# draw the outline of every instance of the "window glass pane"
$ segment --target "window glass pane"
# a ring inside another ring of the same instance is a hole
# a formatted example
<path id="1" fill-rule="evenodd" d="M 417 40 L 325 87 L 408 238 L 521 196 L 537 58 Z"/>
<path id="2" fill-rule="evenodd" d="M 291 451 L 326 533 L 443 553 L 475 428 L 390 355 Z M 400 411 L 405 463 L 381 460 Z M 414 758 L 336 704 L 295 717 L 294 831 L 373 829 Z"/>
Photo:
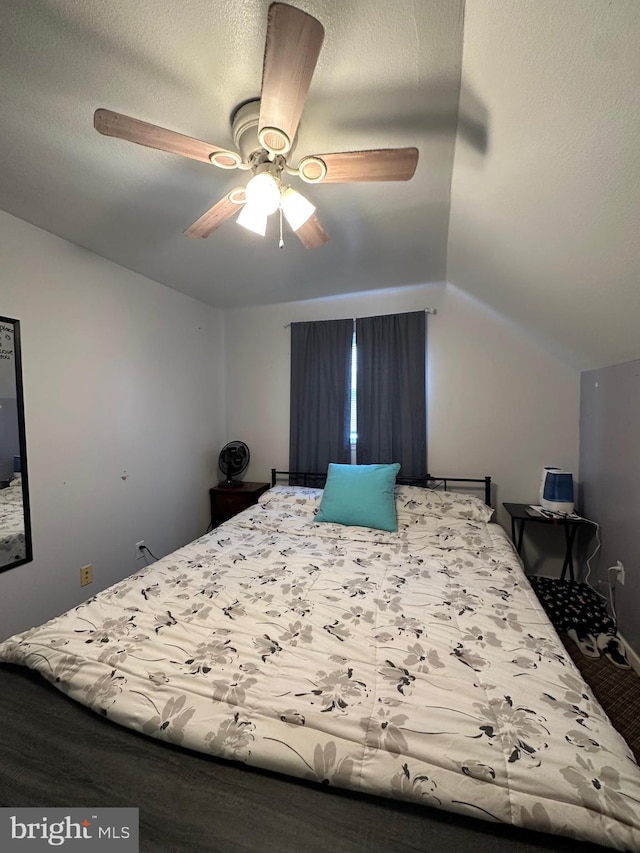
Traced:
<path id="1" fill-rule="evenodd" d="M 349 433 L 350 443 L 353 445 L 357 444 L 357 408 L 356 404 L 357 396 L 357 354 L 355 329 L 354 329 L 351 352 L 351 388 L 350 411 L 350 428 Z"/>

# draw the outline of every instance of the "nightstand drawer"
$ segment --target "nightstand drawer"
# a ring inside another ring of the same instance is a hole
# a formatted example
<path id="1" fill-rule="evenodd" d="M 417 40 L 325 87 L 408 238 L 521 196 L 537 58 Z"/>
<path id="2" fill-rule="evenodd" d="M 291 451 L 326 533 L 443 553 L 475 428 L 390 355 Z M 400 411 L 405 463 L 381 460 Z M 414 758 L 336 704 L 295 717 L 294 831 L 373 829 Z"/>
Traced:
<path id="1" fill-rule="evenodd" d="M 211 515 L 211 526 L 214 527 L 231 518 L 240 512 L 257 503 L 259 496 L 269 488 L 269 483 L 243 482 L 240 486 L 234 487 L 217 486 L 210 489 Z"/>
<path id="2" fill-rule="evenodd" d="M 243 494 L 218 494 L 215 499 L 215 506 L 217 515 L 221 517 L 229 518 L 246 508 L 248 505 L 246 496 Z"/>

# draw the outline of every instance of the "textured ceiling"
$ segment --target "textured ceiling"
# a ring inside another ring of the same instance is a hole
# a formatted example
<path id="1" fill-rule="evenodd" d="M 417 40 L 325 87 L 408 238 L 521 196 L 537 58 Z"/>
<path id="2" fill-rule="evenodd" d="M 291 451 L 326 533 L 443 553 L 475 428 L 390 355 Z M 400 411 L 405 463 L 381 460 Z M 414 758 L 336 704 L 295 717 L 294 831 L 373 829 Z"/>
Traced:
<path id="1" fill-rule="evenodd" d="M 417 146 L 421 157 L 415 177 L 407 183 L 304 186 L 332 240 L 324 247 L 307 252 L 292 234 L 279 251 L 275 232 L 263 240 L 228 222 L 206 240 L 188 240 L 181 232 L 235 184 L 239 175 L 100 135 L 92 127 L 93 110 L 103 106 L 223 146 L 232 146 L 229 117 L 237 103 L 259 95 L 268 0 L 2 0 L 0 31 L 0 208 L 161 283 L 220 307 L 264 304 L 425 282 L 451 281 L 522 325 L 568 361 L 583 369 L 640 357 L 640 50 L 640 2 L 636 0 L 465 0 L 375 0 L 295 0 L 325 25 L 325 41 L 303 116 L 295 155 L 379 147 Z"/>
<path id="2" fill-rule="evenodd" d="M 416 146 L 421 154 L 416 176 L 410 183 L 298 186 L 317 206 L 317 213 L 332 239 L 326 246 L 308 252 L 290 232 L 284 251 L 278 249 L 275 229 L 263 240 L 229 221 L 206 240 L 189 240 L 181 232 L 231 188 L 246 181 L 246 173 L 232 172 L 99 135 L 91 125 L 94 109 L 104 107 L 226 147 L 233 147 L 229 118 L 236 104 L 260 94 L 268 0 L 3 0 L 0 33 L 0 208 L 164 284 L 220 307 L 294 300 L 359 290 L 445 279 L 451 174 L 455 142 L 462 45 L 463 9 L 462 0 L 396 0 L 392 3 L 302 0 L 296 4 L 319 19 L 325 27 L 325 40 L 301 123 L 295 155 L 370 148 Z"/>

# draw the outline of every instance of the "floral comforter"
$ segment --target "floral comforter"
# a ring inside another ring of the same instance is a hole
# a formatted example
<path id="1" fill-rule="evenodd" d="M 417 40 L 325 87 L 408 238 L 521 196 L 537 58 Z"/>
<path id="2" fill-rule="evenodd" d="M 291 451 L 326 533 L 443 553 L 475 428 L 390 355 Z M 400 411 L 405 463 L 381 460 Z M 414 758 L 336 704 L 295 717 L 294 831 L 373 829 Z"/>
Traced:
<path id="1" fill-rule="evenodd" d="M 33 667 L 65 693 L 120 724 L 188 748 L 320 782 L 412 801 L 490 820 L 577 837 L 620 849 L 640 851 L 640 769 L 564 650 L 524 576 L 519 560 L 502 529 L 454 503 L 424 506 L 417 490 L 401 486 L 398 499 L 399 532 L 391 533 L 314 522 L 320 492 L 282 487 L 263 494 L 262 503 L 50 622 L 0 643 L 0 660 Z"/>
<path id="2" fill-rule="evenodd" d="M 23 559 L 26 555 L 24 515 L 21 480 L 20 482 L 0 490 L 0 565 L 5 567 L 17 560 Z"/>

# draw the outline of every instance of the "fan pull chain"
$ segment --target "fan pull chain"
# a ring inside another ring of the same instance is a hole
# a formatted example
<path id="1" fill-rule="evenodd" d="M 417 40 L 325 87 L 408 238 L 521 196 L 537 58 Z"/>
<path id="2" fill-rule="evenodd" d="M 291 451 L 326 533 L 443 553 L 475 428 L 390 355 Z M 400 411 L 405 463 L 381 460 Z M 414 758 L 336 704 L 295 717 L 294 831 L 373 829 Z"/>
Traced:
<path id="1" fill-rule="evenodd" d="M 280 205 L 279 212 L 279 247 L 280 249 L 284 248 L 283 233 L 283 217 L 282 208 Z"/>

